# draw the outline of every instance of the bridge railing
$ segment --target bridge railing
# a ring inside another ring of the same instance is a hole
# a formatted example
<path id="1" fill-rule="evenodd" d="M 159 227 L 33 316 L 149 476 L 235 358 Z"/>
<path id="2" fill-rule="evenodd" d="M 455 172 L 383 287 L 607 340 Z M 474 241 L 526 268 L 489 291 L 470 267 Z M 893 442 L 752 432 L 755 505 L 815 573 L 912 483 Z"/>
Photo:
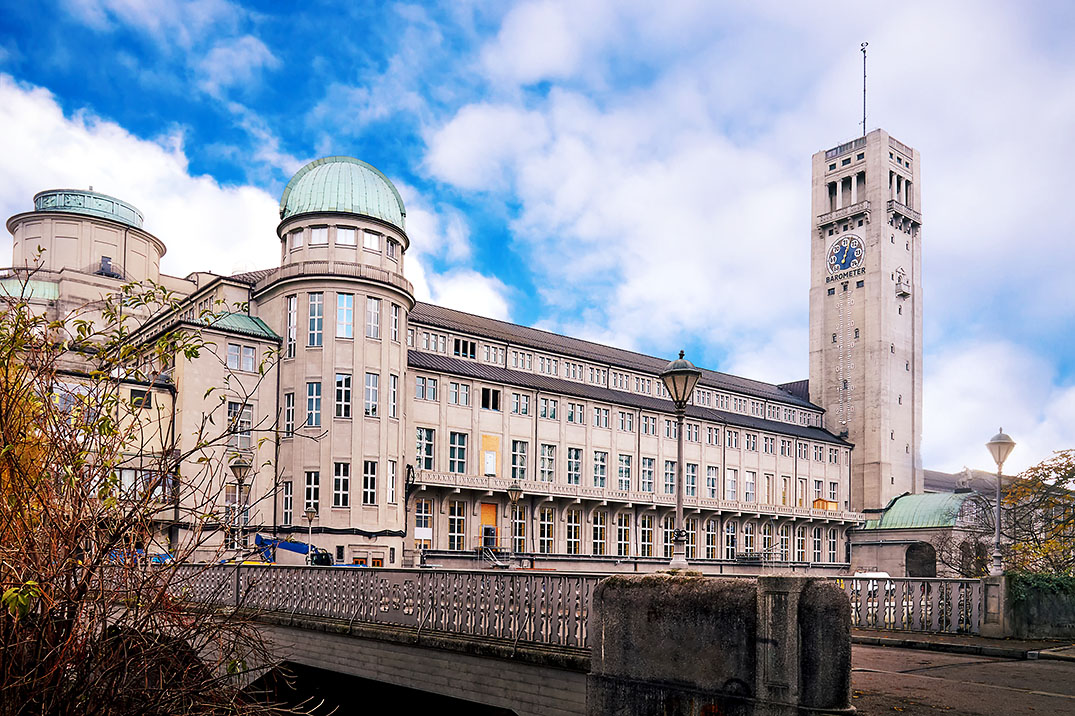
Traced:
<path id="1" fill-rule="evenodd" d="M 980 633 L 982 616 L 982 582 L 975 579 L 939 579 L 886 577 L 874 578 L 859 578 L 841 577 L 833 581 L 845 591 L 851 601 L 851 626 L 883 630 L 961 633 Z"/>
<path id="2" fill-rule="evenodd" d="M 588 649 L 591 641 L 587 629 L 594 588 L 605 575 L 560 573 L 498 572 L 475 570 L 406 570 L 323 567 L 236 565 L 202 566 L 179 566 L 176 583 L 182 593 L 199 602 L 346 621 L 350 623 L 380 624 L 522 643 Z"/>

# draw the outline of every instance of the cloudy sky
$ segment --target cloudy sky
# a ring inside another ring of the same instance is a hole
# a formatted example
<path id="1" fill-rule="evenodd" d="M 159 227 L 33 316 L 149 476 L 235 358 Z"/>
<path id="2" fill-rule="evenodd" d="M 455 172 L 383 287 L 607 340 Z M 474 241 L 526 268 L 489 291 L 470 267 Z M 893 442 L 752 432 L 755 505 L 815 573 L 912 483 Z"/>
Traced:
<path id="1" fill-rule="evenodd" d="M 1018 469 L 1075 444 L 1075 242 L 1071 220 L 1075 130 L 1075 2 L 854 3 L 637 1 L 615 0 L 419 4 L 366 2 L 236 3 L 225 0 L 70 0 L 48 4 L 0 0 L 0 211 L 5 217 L 32 208 L 32 195 L 46 187 L 89 187 L 133 202 L 169 249 L 162 268 L 179 276 L 196 269 L 224 272 L 276 265 L 277 200 L 290 175 L 308 160 L 333 153 L 357 156 L 384 170 L 404 194 L 413 249 L 410 275 L 422 299 L 664 356 L 682 348 L 700 365 L 779 383 L 807 376 L 810 155 L 861 133 L 861 41 L 869 41 L 869 129 L 881 127 L 922 152 L 925 326 L 925 465 L 932 468 L 992 467 L 983 444 L 1000 424 L 1020 443 L 1009 464 Z"/>

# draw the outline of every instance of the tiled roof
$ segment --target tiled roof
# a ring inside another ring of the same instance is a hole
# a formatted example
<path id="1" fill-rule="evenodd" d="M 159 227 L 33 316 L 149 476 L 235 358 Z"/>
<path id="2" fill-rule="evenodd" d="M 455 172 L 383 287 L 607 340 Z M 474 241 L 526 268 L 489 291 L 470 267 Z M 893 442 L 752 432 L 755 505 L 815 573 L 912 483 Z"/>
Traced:
<path id="1" fill-rule="evenodd" d="M 668 363 L 668 359 L 659 358 L 528 327 L 509 323 L 431 304 L 418 302 L 409 315 L 410 322 L 492 339 L 568 357 L 573 357 L 653 376 L 658 375 Z M 818 406 L 775 385 L 709 370 L 703 369 L 700 385 L 817 410 Z"/>
<path id="2" fill-rule="evenodd" d="M 280 269 L 274 267 L 265 269 L 256 270 L 234 274 L 230 278 L 250 284 L 254 284 L 264 278 L 279 270 Z"/>
<path id="3" fill-rule="evenodd" d="M 264 339 L 273 340 L 278 342 L 282 340 L 262 319 L 241 313 L 226 313 L 209 323 L 211 327 Z"/>
<path id="4" fill-rule="evenodd" d="M 667 400 L 572 381 L 414 350 L 408 350 L 408 366 L 413 368 L 575 397 L 644 410 L 669 414 L 673 412 L 671 403 Z M 777 433 L 810 440 L 848 446 L 847 442 L 821 428 L 768 420 L 761 418 L 716 410 L 698 406 L 688 406 L 687 416 L 694 419 L 721 422 L 739 427 Z"/>
<path id="5" fill-rule="evenodd" d="M 880 520 L 868 520 L 861 529 L 903 529 L 949 527 L 954 526 L 963 503 L 974 494 L 970 492 L 942 493 L 907 494 L 897 498 L 885 509 Z"/>

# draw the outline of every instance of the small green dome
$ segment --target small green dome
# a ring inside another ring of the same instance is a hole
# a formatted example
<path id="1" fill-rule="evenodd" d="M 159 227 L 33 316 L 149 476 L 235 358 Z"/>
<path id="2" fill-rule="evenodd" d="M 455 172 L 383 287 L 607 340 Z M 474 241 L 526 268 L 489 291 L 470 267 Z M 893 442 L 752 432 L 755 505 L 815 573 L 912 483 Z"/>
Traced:
<path id="1" fill-rule="evenodd" d="M 402 198 L 390 180 L 374 167 L 358 159 L 346 156 L 333 156 L 312 161 L 299 170 L 290 180 L 283 193 L 280 203 L 281 219 L 309 213 L 330 212 L 351 213 L 377 218 L 404 230 L 405 210 Z"/>

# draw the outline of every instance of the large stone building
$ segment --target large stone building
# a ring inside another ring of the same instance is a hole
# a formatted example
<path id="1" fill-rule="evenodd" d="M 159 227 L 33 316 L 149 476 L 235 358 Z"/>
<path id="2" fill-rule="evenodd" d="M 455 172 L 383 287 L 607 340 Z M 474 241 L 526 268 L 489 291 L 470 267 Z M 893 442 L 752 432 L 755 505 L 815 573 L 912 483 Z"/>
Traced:
<path id="1" fill-rule="evenodd" d="M 416 301 L 403 269 L 409 247 L 404 205 L 392 182 L 370 165 L 346 156 L 312 161 L 292 178 L 280 199 L 280 266 L 228 277 L 201 271 L 181 278 L 159 273 L 165 244 L 142 229 L 142 214 L 125 202 L 90 191 L 56 190 L 36 195 L 33 210 L 10 218 L 15 269 L 40 263 L 33 277 L 35 301 L 54 312 L 118 289 L 125 281 L 159 282 L 183 298 L 177 312 L 147 318 L 154 326 L 187 325 L 205 334 L 215 348 L 189 362 L 177 361 L 164 386 L 145 386 L 174 422 L 175 448 L 191 447 L 196 426 L 217 399 L 206 390 L 225 388 L 228 417 L 240 427 L 228 450 L 248 456 L 253 469 L 244 484 L 225 484 L 231 501 L 249 504 L 245 518 L 221 526 L 221 538 L 239 548 L 253 532 L 311 540 L 339 560 L 384 567 L 428 563 L 459 565 L 509 561 L 534 568 L 644 570 L 664 566 L 672 548 L 676 443 L 674 414 L 658 375 L 670 356 L 653 357 Z M 919 274 L 917 153 L 879 131 L 814 157 L 810 380 L 780 386 L 705 370 L 687 412 L 685 466 L 687 558 L 704 572 L 754 572 L 766 567 L 833 572 L 848 568 L 847 530 L 863 518 L 859 511 L 916 486 L 921 391 Z M 217 481 L 235 481 L 222 455 Z"/>

